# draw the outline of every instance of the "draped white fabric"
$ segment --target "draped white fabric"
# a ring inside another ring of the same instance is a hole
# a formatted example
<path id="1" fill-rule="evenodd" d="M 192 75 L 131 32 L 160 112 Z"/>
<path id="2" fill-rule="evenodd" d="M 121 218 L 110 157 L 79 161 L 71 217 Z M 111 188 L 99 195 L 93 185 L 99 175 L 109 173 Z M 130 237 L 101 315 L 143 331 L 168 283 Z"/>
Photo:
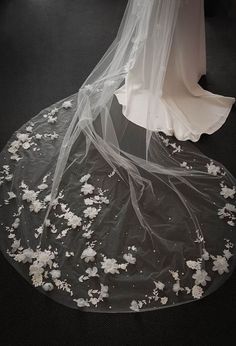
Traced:
<path id="1" fill-rule="evenodd" d="M 229 277 L 235 267 L 236 180 L 225 167 L 201 153 L 188 141 L 177 141 L 189 138 L 195 142 L 202 132 L 214 132 L 225 120 L 234 99 L 211 94 L 201 89 L 196 82 L 205 71 L 204 28 L 201 0 L 130 0 L 128 4 L 116 39 L 77 93 L 43 110 L 14 134 L 0 155 L 0 186 L 1 190 L 0 211 L 1 224 L 0 247 L 7 259 L 26 280 L 49 297 L 69 307 L 96 312 L 135 312 L 170 307 L 200 299 L 215 291 Z M 168 137 L 164 134 L 173 134 L 178 138 Z"/>
<path id="2" fill-rule="evenodd" d="M 125 85 L 116 91 L 116 95 L 123 108 L 123 114 L 131 121 L 140 126 L 153 131 L 161 131 L 168 135 L 175 135 L 176 139 L 197 141 L 203 132 L 211 134 L 220 128 L 226 120 L 235 98 L 216 95 L 201 88 L 198 83 L 200 77 L 206 73 L 205 29 L 204 14 L 204 0 L 198 0 L 182 1 L 178 11 L 176 2 L 172 0 L 173 14 L 167 9 L 169 16 L 175 18 L 177 12 L 177 20 L 166 21 L 167 15 L 163 11 L 159 19 L 159 12 L 152 13 L 151 22 L 149 29 L 148 39 L 143 47 L 138 59 L 127 75 Z M 161 70 L 164 75 L 159 77 L 156 69 Z M 170 54 L 166 47 L 166 43 L 171 44 Z M 170 34 L 170 42 L 166 39 Z"/>

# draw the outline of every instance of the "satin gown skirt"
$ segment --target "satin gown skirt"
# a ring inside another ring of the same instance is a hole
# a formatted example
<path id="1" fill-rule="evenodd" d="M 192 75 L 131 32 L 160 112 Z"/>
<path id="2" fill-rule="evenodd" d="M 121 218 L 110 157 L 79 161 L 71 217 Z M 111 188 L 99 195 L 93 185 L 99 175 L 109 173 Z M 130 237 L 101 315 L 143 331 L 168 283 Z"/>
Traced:
<path id="1" fill-rule="evenodd" d="M 0 249 L 10 263 L 28 282 L 50 298 L 69 307 L 85 311 L 113 313 L 146 311 L 170 307 L 204 298 L 223 284 L 234 271 L 236 263 L 236 180 L 224 166 L 200 153 L 193 143 L 182 140 L 189 138 L 195 142 L 203 132 L 214 132 L 225 120 L 234 99 L 211 94 L 198 86 L 197 82 L 201 74 L 205 73 L 205 56 L 203 10 L 203 1 L 153 0 L 130 0 L 116 39 L 105 55 L 77 93 L 43 110 L 15 132 L 0 155 Z M 183 141 L 165 135 L 172 134 Z"/>
<path id="2" fill-rule="evenodd" d="M 198 141 L 199 137 L 204 133 L 211 134 L 220 128 L 226 120 L 232 106 L 235 100 L 234 98 L 217 95 L 205 90 L 198 83 L 200 77 L 206 73 L 205 23 L 204 20 L 204 0 L 189 0 L 187 1 L 182 1 L 175 26 L 167 65 L 162 67 L 165 69 L 163 75 L 164 80 L 161 87 L 153 81 L 153 88 L 150 88 L 150 81 L 153 77 L 155 63 L 158 56 L 163 49 L 162 42 L 157 36 L 152 34 L 148 39 L 147 43 L 134 66 L 128 73 L 125 83 L 116 93 L 119 102 L 123 107 L 123 114 L 131 121 L 136 124 L 152 131 L 161 131 L 168 135 L 174 135 L 179 140 L 185 140 Z M 159 27 L 157 22 L 156 29 L 164 38 L 166 29 L 164 25 Z"/>

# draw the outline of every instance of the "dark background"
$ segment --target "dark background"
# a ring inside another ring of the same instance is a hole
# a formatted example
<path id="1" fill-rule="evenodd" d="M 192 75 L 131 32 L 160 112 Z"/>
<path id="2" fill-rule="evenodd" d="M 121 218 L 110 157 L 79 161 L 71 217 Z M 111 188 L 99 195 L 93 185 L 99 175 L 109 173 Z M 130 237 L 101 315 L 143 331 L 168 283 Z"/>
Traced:
<path id="1" fill-rule="evenodd" d="M 3 147 L 14 131 L 45 107 L 71 94 L 75 93 L 111 43 L 115 37 L 127 0 L 1 0 L 0 6 L 0 146 Z M 34 289 L 20 277 L 0 254 L 0 345 L 8 345 L 132 345 L 205 345 L 209 346 L 222 345 L 235 345 L 236 283 L 236 274 L 232 275 L 225 285 L 212 295 L 203 300 L 171 309 L 135 314 L 118 314 L 84 313 L 64 307 L 52 301 Z M 236 6 L 234 0 L 205 0 L 207 40 L 207 62 L 208 66 L 207 77 L 201 79 L 201 84 L 210 91 L 229 96 L 236 96 Z M 235 105 L 223 127 L 211 136 L 203 135 L 196 145 L 207 155 L 221 162 L 236 176 L 236 111 Z"/>

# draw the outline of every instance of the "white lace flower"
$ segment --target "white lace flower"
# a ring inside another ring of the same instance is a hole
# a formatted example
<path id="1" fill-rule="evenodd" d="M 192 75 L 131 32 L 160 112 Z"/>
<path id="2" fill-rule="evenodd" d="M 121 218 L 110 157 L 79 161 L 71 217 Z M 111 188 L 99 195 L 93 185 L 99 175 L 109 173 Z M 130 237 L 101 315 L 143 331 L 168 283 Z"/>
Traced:
<path id="1" fill-rule="evenodd" d="M 201 259 L 205 259 L 203 260 L 208 261 L 210 257 L 208 252 L 204 249 L 203 248 L 203 253 L 201 257 L 203 258 Z"/>
<path id="2" fill-rule="evenodd" d="M 30 143 L 28 142 L 24 142 L 22 145 L 23 148 L 26 149 L 26 150 L 30 148 Z"/>
<path id="3" fill-rule="evenodd" d="M 94 186 L 90 184 L 85 183 L 82 187 L 81 190 L 81 192 L 85 195 L 92 194 L 94 190 Z"/>
<path id="4" fill-rule="evenodd" d="M 33 200 L 30 206 L 30 211 L 34 211 L 32 212 L 38 213 L 42 208 L 43 210 L 43 205 L 39 200 L 35 200 L 34 202 Z"/>
<path id="5" fill-rule="evenodd" d="M 50 115 L 48 117 L 48 123 L 52 123 L 53 124 L 57 121 L 57 117 L 52 117 L 54 116 Z"/>
<path id="6" fill-rule="evenodd" d="M 126 270 L 128 265 L 128 263 L 122 263 L 118 265 L 118 269 L 119 268 L 123 270 Z"/>
<path id="7" fill-rule="evenodd" d="M 190 294 L 191 293 L 191 289 L 189 287 L 185 287 L 185 290 L 187 294 Z"/>
<path id="8" fill-rule="evenodd" d="M 50 271 L 50 276 L 51 274 L 52 279 L 59 279 L 61 276 L 61 271 L 59 270 L 53 269 L 55 270 Z"/>
<path id="9" fill-rule="evenodd" d="M 227 260 L 231 258 L 233 255 L 229 250 L 230 249 L 226 249 L 223 251 L 224 255 L 224 256 Z"/>
<path id="10" fill-rule="evenodd" d="M 14 257 L 14 259 L 16 262 L 20 262 L 24 263 L 25 258 L 24 254 L 20 253 L 18 255 L 17 253 Z"/>
<path id="11" fill-rule="evenodd" d="M 101 267 L 104 271 L 105 273 L 109 273 L 113 274 L 118 273 L 119 275 L 119 266 L 116 260 L 117 259 L 112 258 L 108 258 L 104 257 L 103 262 L 101 262 Z"/>
<path id="12" fill-rule="evenodd" d="M 229 268 L 229 265 L 226 258 L 222 256 L 218 255 L 217 256 L 215 260 L 214 259 L 213 265 L 214 265 L 212 269 L 213 271 L 217 271 L 218 273 L 218 274 L 222 275 L 224 272 L 228 273 L 229 271 L 228 266 Z"/>
<path id="13" fill-rule="evenodd" d="M 51 139 L 53 140 L 58 138 L 59 137 L 59 133 L 58 135 L 54 130 L 53 134 L 51 134 Z"/>
<path id="14" fill-rule="evenodd" d="M 27 140 L 29 139 L 28 136 L 30 135 L 26 134 L 23 134 L 23 135 L 23 136 L 27 136 L 23 138 L 25 139 L 21 138 L 23 139 L 18 138 L 18 140 L 13 140 L 15 141 L 11 142 L 10 147 L 13 148 L 19 149 L 21 143 L 19 143 L 25 141 L 23 140 Z M 16 137 L 17 135 L 17 137 L 22 135 L 22 134 L 17 134 Z"/>
<path id="15" fill-rule="evenodd" d="M 115 175 L 116 171 L 114 169 L 112 172 L 108 174 L 109 179 L 110 178 L 114 175 Z"/>
<path id="16" fill-rule="evenodd" d="M 187 162 L 183 161 L 180 165 L 182 167 L 183 167 L 187 168 L 188 164 L 187 166 Z"/>
<path id="17" fill-rule="evenodd" d="M 48 138 L 52 140 L 57 139 L 59 137 L 59 133 L 58 135 L 55 131 L 52 133 L 45 133 L 44 136 L 46 138 Z"/>
<path id="18" fill-rule="evenodd" d="M 66 101 L 64 101 L 62 105 L 62 106 L 64 109 L 68 109 L 72 107 L 72 101 L 70 100 Z"/>
<path id="19" fill-rule="evenodd" d="M 17 137 L 19 141 L 24 142 L 28 141 L 29 139 L 29 134 L 21 133 L 17 133 L 16 136 Z M 11 145 L 17 147 L 19 147 L 19 143 L 17 141 L 13 141 Z"/>
<path id="20" fill-rule="evenodd" d="M 123 257 L 124 260 L 131 264 L 135 264 L 136 263 L 136 259 L 137 258 L 133 257 L 134 256 L 130 253 L 126 254 L 124 254 Z"/>
<path id="21" fill-rule="evenodd" d="M 23 252 L 18 254 L 14 256 L 14 260 L 18 262 L 26 263 L 29 262 L 27 263 L 32 263 L 32 261 L 34 257 L 34 251 L 29 248 L 24 250 L 23 251 Z"/>
<path id="22" fill-rule="evenodd" d="M 35 201 L 37 197 L 37 193 L 35 191 L 31 190 L 25 189 L 23 194 L 22 196 L 22 200 L 26 200 L 27 202 L 31 202 Z"/>
<path id="23" fill-rule="evenodd" d="M 201 235 L 200 230 L 196 230 L 197 237 L 195 241 L 193 242 L 200 243 L 204 241 L 204 237 Z"/>
<path id="24" fill-rule="evenodd" d="M 177 296 L 180 290 L 181 292 L 183 289 L 182 287 L 181 289 L 180 283 L 179 279 L 173 286 L 172 288 L 174 293 L 175 292 Z"/>
<path id="25" fill-rule="evenodd" d="M 157 289 L 162 290 L 164 289 L 165 285 L 161 282 L 160 281 L 156 282 L 154 280 L 154 283 Z"/>
<path id="26" fill-rule="evenodd" d="M 68 222 L 67 225 L 70 226 L 74 229 L 82 225 L 82 219 L 79 217 L 73 214 L 68 218 Z"/>
<path id="27" fill-rule="evenodd" d="M 176 143 L 171 143 L 173 144 L 170 144 L 175 150 L 174 149 L 172 153 L 174 154 L 175 153 L 181 153 L 179 152 L 184 151 L 182 150 L 180 145 L 178 146 L 177 147 Z"/>
<path id="28" fill-rule="evenodd" d="M 39 227 L 35 229 L 35 238 L 38 238 L 41 233 L 42 235 L 43 231 L 43 226 L 39 226 Z"/>
<path id="29" fill-rule="evenodd" d="M 162 305 L 166 305 L 168 301 L 168 298 L 166 297 L 162 297 L 161 299 L 161 303 Z"/>
<path id="30" fill-rule="evenodd" d="M 91 277 L 100 276 L 98 275 L 98 271 L 97 267 L 91 267 L 93 268 L 88 268 L 86 269 L 86 273 L 87 273 L 89 277 Z"/>
<path id="31" fill-rule="evenodd" d="M 83 282 L 89 279 L 89 276 L 82 275 L 78 278 L 79 282 Z"/>
<path id="32" fill-rule="evenodd" d="M 106 80 L 105 83 L 105 85 L 109 87 L 114 85 L 115 84 L 115 80 Z"/>
<path id="33" fill-rule="evenodd" d="M 230 248 L 234 248 L 234 244 L 228 239 L 225 239 L 226 243 L 225 247 L 228 249 Z"/>
<path id="34" fill-rule="evenodd" d="M 225 208 L 227 210 L 231 212 L 236 212 L 236 206 L 232 204 L 228 203 L 226 203 Z"/>
<path id="35" fill-rule="evenodd" d="M 206 286 L 207 282 L 207 281 L 211 281 L 211 279 L 208 275 L 208 273 L 204 270 L 197 270 L 195 274 L 194 273 L 192 277 L 195 281 L 195 285 L 199 285 Z"/>
<path id="36" fill-rule="evenodd" d="M 96 217 L 97 216 L 99 211 L 94 207 L 90 207 L 86 208 L 83 212 L 85 217 L 88 218 L 92 219 Z"/>
<path id="37" fill-rule="evenodd" d="M 81 176 L 80 182 L 83 183 L 87 182 L 91 176 L 90 174 L 88 174 L 84 175 L 82 178 Z"/>
<path id="38" fill-rule="evenodd" d="M 206 166 L 209 174 L 216 176 L 219 172 L 220 174 L 220 167 L 219 167 L 215 165 L 214 164 L 212 160 L 209 165 L 208 163 Z"/>
<path id="39" fill-rule="evenodd" d="M 46 219 L 45 222 L 45 226 L 48 227 L 52 224 L 51 223 L 49 219 Z"/>
<path id="40" fill-rule="evenodd" d="M 87 239 L 90 239 L 92 235 L 94 232 L 95 231 L 89 230 L 88 231 L 83 233 L 82 236 Z"/>
<path id="41" fill-rule="evenodd" d="M 4 172 L 7 174 L 10 169 L 9 165 L 3 165 Z"/>
<path id="42" fill-rule="evenodd" d="M 235 226 L 235 221 L 234 223 L 231 219 L 230 221 L 227 221 L 227 225 L 228 224 L 231 226 Z"/>
<path id="43" fill-rule="evenodd" d="M 229 198 L 233 199 L 235 195 L 236 192 L 235 187 L 231 188 L 227 187 L 228 186 L 223 186 L 221 189 L 220 195 L 221 194 L 225 199 Z"/>
<path id="44" fill-rule="evenodd" d="M 22 158 L 17 155 L 13 155 L 9 157 L 11 158 L 9 159 L 13 160 L 17 161 L 17 162 L 22 159 Z"/>
<path id="45" fill-rule="evenodd" d="M 9 200 L 16 198 L 16 197 L 15 193 L 11 192 L 8 192 L 9 198 Z"/>
<path id="46" fill-rule="evenodd" d="M 137 250 L 136 246 L 132 245 L 133 246 L 128 246 L 128 249 L 130 249 L 134 251 L 138 251 Z"/>
<path id="47" fill-rule="evenodd" d="M 41 183 L 38 187 L 39 190 L 44 190 L 48 188 L 48 185 L 44 183 L 42 185 Z"/>
<path id="48" fill-rule="evenodd" d="M 27 126 L 26 129 L 27 132 L 32 132 L 33 128 L 32 126 Z"/>
<path id="49" fill-rule="evenodd" d="M 29 267 L 29 274 L 30 276 L 34 275 L 38 276 L 36 275 L 41 275 L 44 271 L 44 270 L 40 264 L 35 262 Z"/>
<path id="50" fill-rule="evenodd" d="M 18 218 L 17 217 L 12 225 L 13 228 L 16 229 L 19 227 L 20 223 L 20 219 Z"/>
<path id="51" fill-rule="evenodd" d="M 189 268 L 195 270 L 200 270 L 201 268 L 201 263 L 200 263 L 197 261 L 188 260 L 186 263 Z"/>
<path id="52" fill-rule="evenodd" d="M 13 156 L 18 156 L 16 154 L 18 150 L 18 148 L 14 147 L 9 147 L 8 150 L 9 153 L 13 154 Z"/>
<path id="53" fill-rule="evenodd" d="M 32 275 L 32 282 L 35 287 L 42 286 L 43 284 L 43 276 L 40 274 L 36 274 Z"/>
<path id="54" fill-rule="evenodd" d="M 53 284 L 51 283 L 46 283 L 41 287 L 45 290 L 43 291 L 48 291 L 49 292 L 53 290 L 54 288 Z"/>
<path id="55" fill-rule="evenodd" d="M 94 250 L 90 247 L 89 247 L 83 251 L 81 255 L 81 259 L 84 259 L 87 264 L 90 260 L 92 263 L 95 259 L 96 254 L 97 254 L 95 250 Z"/>
<path id="56" fill-rule="evenodd" d="M 33 250 L 29 248 L 28 249 L 24 249 L 22 253 L 22 254 L 24 257 L 23 261 L 21 262 L 26 263 L 32 263 L 32 261 L 35 256 L 35 254 Z"/>
<path id="57" fill-rule="evenodd" d="M 18 145 L 17 146 L 12 144 L 11 145 L 8 149 L 8 152 L 15 155 L 17 152 L 20 146 L 20 142 L 16 141 L 13 142 L 17 142 Z"/>
<path id="58" fill-rule="evenodd" d="M 89 91 L 93 90 L 93 86 L 89 84 L 88 84 L 84 86 L 84 90 L 88 90 Z"/>
<path id="59" fill-rule="evenodd" d="M 225 207 L 218 209 L 218 214 L 220 219 L 226 218 L 226 217 L 230 216 L 230 213 L 227 212 Z"/>
<path id="60" fill-rule="evenodd" d="M 100 298 L 102 299 L 105 298 L 109 296 L 108 291 L 108 286 L 107 285 L 103 285 L 101 282 Z"/>
<path id="61" fill-rule="evenodd" d="M 54 116 L 59 110 L 59 109 L 55 107 L 54 110 L 53 108 L 49 114 L 50 117 L 50 115 Z"/>
<path id="62" fill-rule="evenodd" d="M 70 218 L 72 218 L 74 214 L 70 211 L 68 210 L 70 209 L 65 209 L 63 204 L 63 206 L 62 206 L 61 204 L 61 208 L 64 213 L 65 211 L 64 217 L 66 220 L 70 220 Z"/>
<path id="63" fill-rule="evenodd" d="M 88 198 L 84 199 L 85 206 L 86 205 L 93 205 L 94 201 L 90 198 Z"/>
<path id="64" fill-rule="evenodd" d="M 76 299 L 72 300 L 75 301 L 78 307 L 89 307 L 90 305 L 87 299 L 86 301 L 84 298 L 78 298 L 80 299 Z"/>
<path id="65" fill-rule="evenodd" d="M 175 271 L 169 270 L 170 273 L 174 279 L 174 280 L 178 281 L 176 280 L 179 280 L 179 275 L 178 271 Z"/>
<path id="66" fill-rule="evenodd" d="M 20 246 L 20 240 L 15 239 L 11 245 L 12 251 L 13 253 L 17 251 Z"/>
<path id="67" fill-rule="evenodd" d="M 50 268 L 52 265 L 52 261 L 55 257 L 55 256 L 52 252 L 48 250 L 43 250 L 45 251 L 38 250 L 36 256 L 37 260 L 40 265 L 44 267 L 48 265 Z"/>
<path id="68" fill-rule="evenodd" d="M 96 307 L 99 302 L 99 298 L 93 297 L 91 298 L 90 298 L 89 302 L 94 305 L 95 305 Z"/>
<path id="69" fill-rule="evenodd" d="M 6 181 L 11 181 L 13 177 L 13 174 L 8 174 L 5 178 Z"/>
<path id="70" fill-rule="evenodd" d="M 40 134 L 38 132 L 35 136 L 36 139 L 40 139 L 44 136 Z"/>
<path id="71" fill-rule="evenodd" d="M 89 276 L 85 276 L 84 275 L 80 276 L 78 280 L 80 281 L 78 282 L 82 282 L 85 281 L 89 279 Z"/>
<path id="72" fill-rule="evenodd" d="M 131 302 L 130 309 L 136 312 L 137 312 L 141 309 L 139 309 L 139 305 L 137 301 L 134 300 Z"/>
<path id="73" fill-rule="evenodd" d="M 110 203 L 109 199 L 106 197 L 101 197 L 100 199 L 101 203 L 108 204 Z"/>
<path id="74" fill-rule="evenodd" d="M 74 256 L 74 252 L 70 252 L 66 251 L 65 256 L 68 257 Z"/>
<path id="75" fill-rule="evenodd" d="M 202 288 L 200 286 L 196 285 L 194 286 L 193 286 L 192 290 L 192 294 L 193 298 L 198 299 L 200 299 L 202 296 L 204 292 Z"/>

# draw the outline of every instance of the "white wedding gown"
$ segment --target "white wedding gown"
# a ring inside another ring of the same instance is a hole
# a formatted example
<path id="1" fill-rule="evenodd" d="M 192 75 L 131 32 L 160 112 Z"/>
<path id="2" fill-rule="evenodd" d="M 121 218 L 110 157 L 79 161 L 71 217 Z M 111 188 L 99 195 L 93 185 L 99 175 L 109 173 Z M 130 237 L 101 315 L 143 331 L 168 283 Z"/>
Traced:
<path id="1" fill-rule="evenodd" d="M 170 307 L 204 298 L 223 284 L 233 272 L 236 264 L 236 233 L 235 229 L 236 211 L 236 180 L 224 166 L 201 153 L 189 140 L 197 141 L 202 133 L 213 133 L 224 123 L 235 99 L 212 94 L 198 86 L 198 79 L 206 72 L 205 57 L 203 2 L 198 0 L 129 0 L 118 34 L 111 46 L 77 93 L 43 110 L 20 128 L 11 138 L 0 155 L 0 249 L 12 266 L 32 285 L 52 299 L 69 307 L 85 311 L 113 313 L 146 311 Z"/>
<path id="2" fill-rule="evenodd" d="M 167 63 L 163 68 L 166 69 L 163 85 L 160 92 L 159 85 L 154 85 L 153 91 L 148 87 L 150 84 L 150 78 L 155 70 L 156 59 L 161 47 L 158 43 L 158 31 L 162 37 L 165 35 L 165 26 L 158 25 L 156 35 L 151 36 L 146 43 L 146 47 L 139 56 L 135 64 L 126 77 L 125 85 L 115 92 L 120 104 L 123 106 L 123 113 L 129 120 L 138 125 L 153 131 L 161 131 L 168 135 L 173 135 L 180 140 L 185 140 L 198 141 L 200 136 L 204 133 L 211 134 L 220 128 L 226 120 L 235 99 L 231 97 L 225 97 L 217 95 L 203 89 L 198 83 L 201 76 L 206 74 L 205 28 L 204 15 L 204 0 L 189 0 L 182 2 L 174 29 L 170 52 Z"/>

